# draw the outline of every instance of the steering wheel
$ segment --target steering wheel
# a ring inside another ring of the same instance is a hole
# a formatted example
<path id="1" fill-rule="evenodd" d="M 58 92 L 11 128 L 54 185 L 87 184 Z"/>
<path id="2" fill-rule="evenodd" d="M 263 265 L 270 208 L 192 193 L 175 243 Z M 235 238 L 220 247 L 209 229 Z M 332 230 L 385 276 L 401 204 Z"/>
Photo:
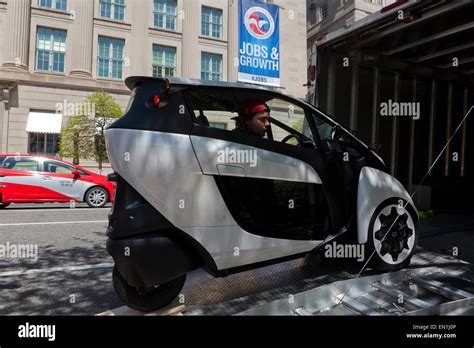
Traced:
<path id="1" fill-rule="evenodd" d="M 289 134 L 280 142 L 285 143 L 290 139 L 293 138 L 297 140 L 298 144 L 298 146 L 302 146 L 303 144 L 303 142 L 300 136 L 296 134 Z"/>

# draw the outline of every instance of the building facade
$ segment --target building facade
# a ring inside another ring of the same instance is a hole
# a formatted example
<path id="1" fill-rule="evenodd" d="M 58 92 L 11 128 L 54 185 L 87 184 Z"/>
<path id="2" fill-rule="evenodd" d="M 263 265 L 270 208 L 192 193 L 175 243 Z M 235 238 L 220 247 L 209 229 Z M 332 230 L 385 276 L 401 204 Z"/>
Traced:
<path id="1" fill-rule="evenodd" d="M 380 10 L 385 6 L 392 4 L 396 0 L 306 0 L 307 12 L 307 42 L 309 65 L 311 60 L 313 46 L 316 40 L 320 40 L 330 33 L 342 28 L 349 28 L 357 21 L 365 17 L 370 14 Z"/>
<path id="2" fill-rule="evenodd" d="M 102 90 L 111 93 L 123 110 L 128 102 L 129 93 L 122 80 L 133 75 L 160 76 L 172 76 L 229 81 L 236 81 L 238 69 L 238 0 L 0 0 L 0 110 L 0 153 L 35 153 L 53 155 L 57 153 L 58 128 L 64 127 L 68 116 L 63 106 L 84 103 L 87 96 L 96 91 Z M 287 92 L 303 98 L 307 89 L 303 86 L 306 81 L 306 3 L 296 0 L 269 0 L 280 7 L 281 85 Z"/>

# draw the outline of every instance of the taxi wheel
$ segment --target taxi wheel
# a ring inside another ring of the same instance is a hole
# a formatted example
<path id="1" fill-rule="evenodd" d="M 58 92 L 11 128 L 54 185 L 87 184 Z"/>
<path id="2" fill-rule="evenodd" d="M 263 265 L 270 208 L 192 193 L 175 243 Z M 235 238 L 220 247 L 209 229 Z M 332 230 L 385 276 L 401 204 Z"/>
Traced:
<path id="1" fill-rule="evenodd" d="M 143 312 L 149 312 L 160 309 L 171 303 L 179 294 L 183 287 L 186 279 L 186 274 L 167 282 L 151 288 L 141 289 L 130 286 L 114 266 L 113 275 L 113 285 L 115 290 L 126 305 L 131 308 Z"/>
<path id="2" fill-rule="evenodd" d="M 105 189 L 101 187 L 93 187 L 86 192 L 85 199 L 86 203 L 92 208 L 100 208 L 104 206 L 109 200 L 109 195 L 106 189 Z"/>

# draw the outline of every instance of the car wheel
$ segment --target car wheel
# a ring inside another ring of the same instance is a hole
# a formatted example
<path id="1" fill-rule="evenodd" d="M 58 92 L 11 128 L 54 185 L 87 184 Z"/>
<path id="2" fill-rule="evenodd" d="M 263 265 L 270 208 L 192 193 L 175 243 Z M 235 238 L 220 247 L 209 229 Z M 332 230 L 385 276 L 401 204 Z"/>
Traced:
<path id="1" fill-rule="evenodd" d="M 7 207 L 11 204 L 9 203 L 0 203 L 0 209 L 2 209 Z"/>
<path id="2" fill-rule="evenodd" d="M 141 289 L 130 286 L 122 276 L 116 267 L 114 267 L 113 274 L 113 282 L 114 288 L 124 303 L 129 307 L 136 310 L 144 312 L 150 312 L 164 307 L 173 301 L 178 296 L 184 285 L 186 277 L 186 274 L 167 282 L 151 288 Z"/>
<path id="3" fill-rule="evenodd" d="M 407 201 L 399 198 L 392 198 L 381 203 L 374 213 L 369 224 L 368 239 L 366 246 L 366 258 L 371 257 L 371 265 L 378 270 L 387 271 L 395 271 L 407 267 L 410 263 L 412 257 L 416 249 L 418 236 L 417 229 L 417 216 L 415 211 L 411 205 L 407 205 Z"/>
<path id="4" fill-rule="evenodd" d="M 87 191 L 87 192 L 85 196 L 85 200 L 88 205 L 93 208 L 100 208 L 104 206 L 108 201 L 109 199 L 109 195 L 106 189 L 105 189 L 101 187 L 94 187 Z"/>

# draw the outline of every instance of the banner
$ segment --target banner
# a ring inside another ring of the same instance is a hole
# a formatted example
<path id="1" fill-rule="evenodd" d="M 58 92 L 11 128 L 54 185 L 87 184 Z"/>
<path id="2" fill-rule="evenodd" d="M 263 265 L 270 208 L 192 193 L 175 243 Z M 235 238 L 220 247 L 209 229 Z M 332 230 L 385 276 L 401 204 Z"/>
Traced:
<path id="1" fill-rule="evenodd" d="M 279 7 L 276 5 L 248 0 L 239 0 L 239 57 L 238 80 L 243 82 L 280 87 L 280 67 L 279 32 Z"/>

